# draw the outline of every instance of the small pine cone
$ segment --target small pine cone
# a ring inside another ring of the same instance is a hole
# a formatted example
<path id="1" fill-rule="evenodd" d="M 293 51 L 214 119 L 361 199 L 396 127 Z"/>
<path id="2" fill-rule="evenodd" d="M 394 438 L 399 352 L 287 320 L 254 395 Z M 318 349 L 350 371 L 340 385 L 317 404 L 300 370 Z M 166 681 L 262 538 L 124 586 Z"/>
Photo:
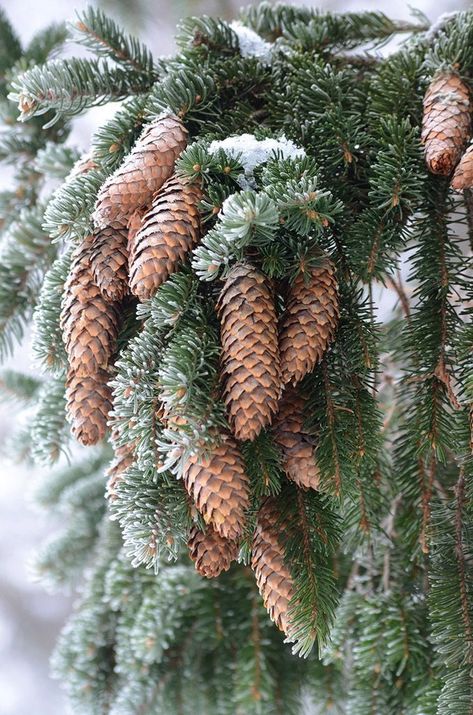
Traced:
<path id="1" fill-rule="evenodd" d="M 76 375 L 91 375 L 108 366 L 109 360 L 115 349 L 119 318 L 116 306 L 105 300 L 94 282 L 90 263 L 91 257 L 91 238 L 89 237 L 76 250 L 69 275 L 66 282 L 61 314 L 61 325 L 70 367 Z"/>
<path id="2" fill-rule="evenodd" d="M 108 478 L 106 486 L 106 496 L 110 501 L 114 501 L 117 497 L 116 490 L 117 484 L 122 480 L 122 476 L 127 469 L 134 463 L 134 444 L 125 444 L 114 448 L 114 457 L 109 467 L 105 473 Z"/>
<path id="3" fill-rule="evenodd" d="M 229 436 L 225 436 L 221 443 L 206 454 L 194 455 L 187 460 L 183 472 L 184 481 L 187 491 L 192 497 L 198 510 L 202 515 L 206 523 L 211 525 L 222 537 L 235 541 L 239 539 L 242 533 L 245 519 L 245 512 L 249 505 L 249 480 L 246 474 L 242 457 L 234 440 Z"/>
<path id="4" fill-rule="evenodd" d="M 251 566 L 255 574 L 257 585 L 265 606 L 271 619 L 281 631 L 290 637 L 290 625 L 288 613 L 289 605 L 294 593 L 293 580 L 290 572 L 284 561 L 284 548 L 278 538 L 281 527 L 278 523 L 279 515 L 274 499 L 268 497 L 262 505 L 259 511 L 253 541 Z"/>
<path id="5" fill-rule="evenodd" d="M 448 71 L 439 73 L 430 84 L 425 95 L 423 104 L 424 108 L 421 139 L 425 146 L 425 160 L 430 172 L 446 176 L 451 174 L 459 160 L 464 147 L 471 134 L 471 123 L 470 116 L 471 106 L 468 88 L 455 72 Z"/>
<path id="6" fill-rule="evenodd" d="M 173 175 L 166 182 L 154 199 L 151 209 L 144 215 L 140 229 L 130 239 L 130 290 L 141 300 L 152 297 L 160 285 L 168 278 L 171 273 L 175 272 L 195 245 L 200 237 L 200 220 L 198 205 L 201 198 L 201 189 L 195 184 L 191 184 L 179 177 Z"/>
<path id="7" fill-rule="evenodd" d="M 106 371 L 102 370 L 88 376 L 81 376 L 70 369 L 66 383 L 66 396 L 67 400 L 66 413 L 71 424 L 73 435 L 85 446 L 93 445 L 103 439 L 107 430 L 107 418 L 112 405 L 111 391 L 108 385 L 109 375 Z"/>
<path id="8" fill-rule="evenodd" d="M 91 264 L 94 280 L 105 299 L 111 302 L 117 302 L 123 299 L 128 291 L 128 229 L 121 227 L 107 227 L 93 234 L 93 241 L 90 254 Z"/>
<path id="9" fill-rule="evenodd" d="M 190 557 L 195 564 L 196 570 L 203 576 L 207 578 L 214 578 L 230 568 L 231 563 L 236 560 L 239 550 L 237 543 L 228 539 L 224 538 L 209 525 L 205 533 L 200 530 L 197 526 L 193 526 L 191 530 L 188 542 L 189 553 Z"/>
<path id="10" fill-rule="evenodd" d="M 274 436 L 276 443 L 280 445 L 283 453 L 283 465 L 288 478 L 295 482 L 299 487 L 317 489 L 319 484 L 320 474 L 315 458 L 315 449 L 310 436 L 304 429 L 304 412 L 305 398 L 297 393 L 294 388 L 288 387 L 283 394 L 280 404 L 279 411 L 274 421 Z"/>
<path id="11" fill-rule="evenodd" d="M 94 223 L 97 228 L 103 228 L 116 223 L 125 225 L 135 210 L 145 206 L 151 202 L 153 196 L 173 173 L 175 161 L 186 146 L 188 133 L 180 119 L 172 114 L 157 119 L 146 127 L 133 148 L 116 171 L 106 180 L 99 192 L 93 216 Z"/>
<path id="12" fill-rule="evenodd" d="M 339 315 L 336 277 L 334 264 L 328 259 L 320 265 L 310 268 L 308 280 L 304 273 L 299 273 L 290 290 L 285 313 L 282 318 L 280 333 L 280 347 L 282 378 L 284 384 L 291 383 L 295 385 L 307 374 L 311 372 L 323 356 L 335 333 Z"/>
<path id="13" fill-rule="evenodd" d="M 281 390 L 276 312 L 273 295 L 264 276 L 251 266 L 238 264 L 229 273 L 219 298 L 218 309 L 221 326 L 222 356 L 222 374 L 224 381 L 224 398 L 233 432 L 238 440 L 253 440 L 263 428 L 269 425 L 276 410 Z"/>
<path id="14" fill-rule="evenodd" d="M 473 144 L 468 147 L 468 148 L 463 155 L 455 171 L 451 184 L 452 188 L 456 191 L 462 191 L 473 188 Z"/>

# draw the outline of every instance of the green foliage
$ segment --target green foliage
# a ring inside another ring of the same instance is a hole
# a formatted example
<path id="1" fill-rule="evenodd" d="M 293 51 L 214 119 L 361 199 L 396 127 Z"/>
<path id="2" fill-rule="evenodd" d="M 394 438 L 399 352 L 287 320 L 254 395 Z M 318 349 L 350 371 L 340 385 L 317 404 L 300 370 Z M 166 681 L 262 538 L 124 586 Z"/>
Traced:
<path id="1" fill-rule="evenodd" d="M 26 425 L 14 442 L 20 457 L 49 464 L 69 456 L 36 490 L 36 501 L 58 520 L 58 531 L 36 557 L 36 572 L 50 588 L 80 587 L 80 599 L 53 656 L 53 671 L 65 684 L 73 711 L 85 715 L 189 715 L 301 715 L 309 699 L 323 712 L 356 715 L 468 715 L 472 705 L 473 628 L 471 444 L 473 385 L 471 283 L 473 224 L 471 192 L 453 197 L 448 179 L 427 174 L 420 137 L 423 92 L 436 71 L 454 67 L 469 84 L 473 77 L 473 12 L 450 15 L 429 31 L 419 14 L 411 23 L 397 23 L 379 12 L 335 13 L 265 2 L 243 9 L 236 25 L 208 17 L 184 19 L 178 31 L 176 56 L 154 60 L 146 47 L 98 9 L 88 7 L 68 28 L 93 57 L 53 58 L 67 37 L 63 25 L 47 27 L 24 51 L 4 14 L 0 11 L 0 160 L 9 164 L 13 184 L 0 193 L 0 356 L 6 355 L 34 322 L 34 352 L 47 375 L 40 379 L 9 370 L 0 378 L 0 393 L 28 406 Z M 306 399 L 304 444 L 313 444 L 320 475 L 319 490 L 301 490 L 285 477 L 285 453 L 273 426 L 240 446 L 250 483 L 250 500 L 238 562 L 215 580 L 204 580 L 194 570 L 185 551 L 191 525 L 204 525 L 181 480 L 185 458 L 215 445 L 229 428 L 222 399 L 220 330 L 215 308 L 223 280 L 236 261 L 248 262 L 267 277 L 281 319 L 295 277 L 329 259 L 335 267 L 341 313 L 333 343 L 298 388 Z M 60 323 L 61 300 L 74 246 L 93 231 L 91 216 L 100 187 L 129 153 L 144 126 L 165 110 L 181 117 L 191 139 L 176 163 L 176 173 L 201 187 L 202 239 L 188 259 L 141 305 L 128 297 L 119 307 L 121 322 L 116 352 L 110 365 L 113 400 L 109 446 L 101 444 L 87 461 L 71 445 L 64 417 L 66 360 Z M 273 497 L 281 516 L 276 532 L 293 582 L 291 649 L 267 617 L 249 564 L 258 509 L 266 496 Z M 123 99 L 114 116 L 93 134 L 86 170 L 74 166 L 80 154 L 67 143 L 70 118 L 88 108 Z M 395 291 L 399 303 L 385 325 L 377 325 L 376 294 L 381 283 Z M 407 34 L 405 42 L 383 57 L 375 50 L 397 33 Z M 240 152 L 215 147 L 237 134 Z M 254 144 L 266 138 L 281 149 L 257 152 Z"/>

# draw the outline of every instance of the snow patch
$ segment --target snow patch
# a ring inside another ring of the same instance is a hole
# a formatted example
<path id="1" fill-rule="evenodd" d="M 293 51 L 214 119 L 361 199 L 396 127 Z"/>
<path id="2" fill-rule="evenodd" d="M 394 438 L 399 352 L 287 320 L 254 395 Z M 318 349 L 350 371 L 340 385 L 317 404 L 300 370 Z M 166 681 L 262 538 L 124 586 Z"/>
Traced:
<path id="1" fill-rule="evenodd" d="M 244 189 L 255 187 L 253 174 L 256 167 L 266 162 L 278 152 L 284 158 L 296 158 L 306 156 L 306 152 L 284 136 L 278 139 L 270 138 L 259 140 L 252 134 L 245 133 L 240 135 L 230 136 L 223 140 L 213 140 L 207 149 L 212 154 L 221 149 L 230 156 L 239 160 L 244 169 L 244 174 L 238 180 L 239 185 Z"/>
<path id="2" fill-rule="evenodd" d="M 242 57 L 254 57 L 260 61 L 263 65 L 270 65 L 272 60 L 273 45 L 262 38 L 253 30 L 245 26 L 239 21 L 234 21 L 230 23 L 231 29 L 238 35 L 240 52 Z"/>

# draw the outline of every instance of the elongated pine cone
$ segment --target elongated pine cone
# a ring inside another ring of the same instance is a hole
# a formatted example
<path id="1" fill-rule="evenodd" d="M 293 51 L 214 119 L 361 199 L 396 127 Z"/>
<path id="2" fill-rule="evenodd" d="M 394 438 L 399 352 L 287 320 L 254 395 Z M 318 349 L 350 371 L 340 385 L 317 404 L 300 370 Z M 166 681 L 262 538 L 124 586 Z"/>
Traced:
<path id="1" fill-rule="evenodd" d="M 71 425 L 73 435 L 85 446 L 93 445 L 103 439 L 106 433 L 108 414 L 112 405 L 112 397 L 108 382 L 110 376 L 105 370 L 100 370 L 96 373 L 86 376 L 79 375 L 74 371 L 70 370 L 66 382 L 66 396 L 67 400 L 66 411 L 68 419 Z"/>
<path id="2" fill-rule="evenodd" d="M 421 139 L 425 146 L 425 158 L 428 168 L 432 173 L 447 176 L 451 174 L 459 160 L 464 147 L 471 134 L 471 121 L 470 117 L 471 105 L 468 88 L 454 71 L 440 72 L 430 84 L 425 95 L 423 103 L 424 108 Z"/>
<path id="3" fill-rule="evenodd" d="M 211 525 L 222 537 L 236 541 L 241 537 L 245 519 L 245 512 L 249 505 L 249 480 L 246 474 L 242 457 L 234 440 L 229 436 L 225 436 L 220 444 L 212 449 L 210 453 L 190 457 L 184 467 L 183 474 L 186 489 L 193 499 L 197 508 L 202 515 L 206 523 Z"/>
<path id="4" fill-rule="evenodd" d="M 119 318 L 116 306 L 105 300 L 93 279 L 90 262 L 91 240 L 90 236 L 76 250 L 69 275 L 66 281 L 61 314 L 61 327 L 70 367 L 76 375 L 91 375 L 108 366 L 109 360 L 115 349 Z"/>
<path id="5" fill-rule="evenodd" d="M 468 148 L 463 155 L 455 171 L 451 184 L 452 188 L 456 191 L 461 191 L 473 188 L 473 144 L 468 147 Z"/>
<path id="6" fill-rule="evenodd" d="M 205 533 L 200 530 L 197 526 L 193 526 L 191 530 L 188 542 L 189 553 L 190 557 L 195 564 L 196 570 L 203 576 L 207 578 L 214 578 L 230 568 L 231 563 L 237 558 L 239 550 L 237 543 L 223 537 L 210 526 L 208 525 Z"/>
<path id="7" fill-rule="evenodd" d="M 145 127 L 140 137 L 121 165 L 105 182 L 99 192 L 93 216 L 94 225 L 99 229 L 117 223 L 125 226 L 134 211 L 149 204 L 153 196 L 173 173 L 174 163 L 187 144 L 188 133 L 180 119 L 174 115 L 167 115 L 157 119 Z"/>
<path id="8" fill-rule="evenodd" d="M 123 299 L 128 291 L 128 230 L 123 227 L 108 227 L 94 233 L 90 252 L 91 264 L 94 280 L 105 299 L 112 302 L 117 302 Z"/>
<path id="9" fill-rule="evenodd" d="M 320 474 L 315 458 L 315 449 L 312 438 L 304 429 L 304 410 L 305 400 L 303 396 L 297 393 L 294 388 L 287 387 L 280 401 L 279 411 L 275 418 L 273 428 L 275 441 L 281 447 L 283 454 L 283 465 L 288 478 L 295 482 L 299 487 L 317 489 L 319 484 Z"/>
<path id="10" fill-rule="evenodd" d="M 219 298 L 218 309 L 221 326 L 222 358 L 222 376 L 224 380 L 224 397 L 231 427 L 238 440 L 253 440 L 261 430 L 270 424 L 276 411 L 281 390 L 276 311 L 273 296 L 265 276 L 249 265 L 237 264 L 229 273 Z"/>
<path id="11" fill-rule="evenodd" d="M 268 497 L 262 505 L 258 514 L 257 523 L 253 539 L 251 566 L 255 574 L 257 585 L 265 606 L 271 619 L 281 631 L 290 636 L 291 626 L 288 613 L 290 601 L 293 597 L 294 591 L 292 576 L 284 560 L 284 549 L 278 537 L 281 527 L 278 523 L 279 515 L 273 499 Z"/>
<path id="12" fill-rule="evenodd" d="M 198 186 L 176 176 L 171 176 L 154 198 L 151 209 L 144 215 L 140 229 L 135 233 L 130 235 L 130 290 L 141 300 L 152 297 L 160 285 L 168 278 L 171 273 L 175 272 L 198 241 L 200 236 L 200 220 L 198 205 L 201 198 L 201 191 Z"/>
<path id="13" fill-rule="evenodd" d="M 304 376 L 312 371 L 323 356 L 328 346 L 333 339 L 338 321 L 339 311 L 335 268 L 332 262 L 328 259 L 319 265 L 310 268 L 307 274 L 299 273 L 290 290 L 280 328 L 280 348 L 282 379 L 284 383 L 297 384 Z"/>

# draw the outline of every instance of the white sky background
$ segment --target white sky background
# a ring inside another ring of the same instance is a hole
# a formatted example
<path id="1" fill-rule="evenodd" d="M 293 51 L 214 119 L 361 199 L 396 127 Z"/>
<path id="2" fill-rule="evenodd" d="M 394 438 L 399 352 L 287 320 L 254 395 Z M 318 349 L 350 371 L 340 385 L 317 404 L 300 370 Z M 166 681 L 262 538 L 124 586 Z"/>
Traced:
<path id="1" fill-rule="evenodd" d="M 27 498 L 32 482 L 40 476 L 40 470 L 25 469 L 9 463 L 0 455 L 0 715 L 25 715 L 30 712 L 40 715 L 63 715 L 67 712 L 57 683 L 48 679 L 48 658 L 58 632 L 70 608 L 70 599 L 60 595 L 49 595 L 29 577 L 27 563 L 39 542 L 52 528 L 32 510 Z M 174 29 L 177 20 L 184 15 L 206 13 L 231 18 L 241 3 L 230 0 L 134 0 L 110 0 L 102 3 L 108 13 L 117 18 L 125 17 L 127 26 L 143 38 L 156 55 L 172 53 Z M 28 41 L 36 31 L 48 24 L 73 17 L 75 9 L 81 9 L 88 3 L 78 0 L 74 3 L 66 0 L 0 0 L 1 4 L 24 41 Z M 357 0 L 342 2 L 335 0 L 320 0 L 320 2 L 293 2 L 333 10 L 382 10 L 397 19 L 409 19 L 411 5 L 422 11 L 434 22 L 442 12 L 464 9 L 471 4 L 466 0 L 399 0 L 395 3 L 384 0 Z M 81 148 L 86 149 L 89 135 L 103 119 L 107 108 L 99 108 L 76 120 L 73 141 Z M 11 407 L 0 404 L 0 445 L 19 419 Z M 15 357 L 15 368 L 31 369 L 27 345 Z M 0 167 L 0 186 L 9 180 Z M 140 15 L 132 10 L 137 4 L 142 10 Z"/>

